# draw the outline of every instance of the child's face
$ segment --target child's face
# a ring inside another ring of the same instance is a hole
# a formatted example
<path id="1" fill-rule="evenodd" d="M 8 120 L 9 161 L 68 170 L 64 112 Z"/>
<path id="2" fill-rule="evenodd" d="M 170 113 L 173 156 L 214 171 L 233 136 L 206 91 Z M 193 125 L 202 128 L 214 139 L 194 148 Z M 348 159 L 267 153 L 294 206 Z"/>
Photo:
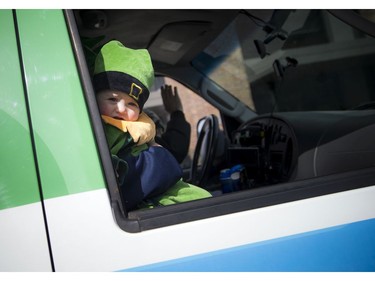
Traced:
<path id="1" fill-rule="evenodd" d="M 99 108 L 100 113 L 110 117 L 127 121 L 135 121 L 139 118 L 140 110 L 138 104 L 135 100 L 128 95 L 120 91 L 110 90 L 104 90 L 99 92 L 96 96 Z"/>

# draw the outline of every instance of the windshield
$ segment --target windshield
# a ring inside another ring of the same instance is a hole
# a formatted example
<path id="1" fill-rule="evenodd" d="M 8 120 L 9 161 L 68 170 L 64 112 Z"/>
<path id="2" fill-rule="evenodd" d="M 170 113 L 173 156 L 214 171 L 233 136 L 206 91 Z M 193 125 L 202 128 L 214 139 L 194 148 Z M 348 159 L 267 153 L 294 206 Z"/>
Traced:
<path id="1" fill-rule="evenodd" d="M 193 61 L 193 66 L 247 105 L 253 110 L 259 114 L 271 112 L 294 111 L 342 110 L 354 109 L 375 99 L 375 39 L 370 37 L 342 22 L 328 12 L 319 10 L 281 10 L 274 12 L 270 10 L 256 10 L 254 11 L 243 11 L 230 26 Z"/>

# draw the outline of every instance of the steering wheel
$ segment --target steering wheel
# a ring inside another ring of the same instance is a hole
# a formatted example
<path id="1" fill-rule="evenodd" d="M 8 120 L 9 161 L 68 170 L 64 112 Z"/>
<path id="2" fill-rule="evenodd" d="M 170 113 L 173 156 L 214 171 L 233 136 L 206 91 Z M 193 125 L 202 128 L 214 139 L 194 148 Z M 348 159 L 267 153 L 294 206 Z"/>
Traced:
<path id="1" fill-rule="evenodd" d="M 189 182 L 196 185 L 200 186 L 204 184 L 207 179 L 209 172 L 209 165 L 212 164 L 215 155 L 218 137 L 218 118 L 212 114 L 207 116 L 200 119 L 197 125 L 198 137 L 196 148 L 194 152 L 193 160 L 191 164 L 190 177 Z"/>

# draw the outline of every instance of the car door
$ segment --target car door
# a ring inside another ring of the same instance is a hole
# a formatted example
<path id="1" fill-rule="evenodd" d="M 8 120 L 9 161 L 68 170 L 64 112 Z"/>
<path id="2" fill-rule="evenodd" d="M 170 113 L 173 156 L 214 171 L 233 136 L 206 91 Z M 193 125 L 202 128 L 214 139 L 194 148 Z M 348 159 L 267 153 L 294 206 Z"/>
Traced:
<path id="1" fill-rule="evenodd" d="M 32 128 L 33 146 L 34 160 L 38 168 L 34 175 L 42 192 L 45 216 L 53 265 L 49 270 L 64 271 L 276 271 L 298 271 L 373 270 L 374 234 L 374 211 L 372 201 L 375 192 L 372 169 L 350 177 L 338 176 L 314 182 L 290 184 L 212 198 L 151 210 L 124 211 L 118 197 L 118 189 L 99 115 L 87 67 L 82 59 L 82 51 L 72 13 L 55 10 L 22 10 L 13 13 L 17 29 L 28 103 Z M 362 188 L 345 190 L 342 186 L 360 178 Z M 339 192 L 325 193 L 321 191 L 332 186 L 340 187 Z M 25 219 L 32 220 L 35 216 L 23 213 Z M 46 235 L 39 227 L 41 236 L 45 241 Z M 308 195 L 306 190 L 314 190 Z"/>
<path id="2" fill-rule="evenodd" d="M 108 248 L 103 247 L 104 242 L 100 243 L 102 256 L 112 252 L 108 258 L 113 260 L 112 268 L 118 270 L 153 271 L 286 271 L 369 270 L 373 269 L 371 254 L 374 246 L 373 240 L 374 210 L 370 202 L 375 190 L 373 184 L 373 170 L 357 172 L 351 175 L 339 174 L 324 178 L 311 179 L 305 182 L 296 182 L 274 185 L 187 203 L 148 210 L 139 210 L 122 213 L 118 211 L 118 205 L 112 205 L 118 224 L 123 231 L 110 234 L 108 229 L 102 229 L 106 243 L 108 239 L 116 243 L 116 247 L 108 243 Z M 124 43 L 131 43 L 132 37 L 123 35 L 126 30 L 133 30 L 137 26 L 142 26 L 149 19 L 168 17 L 170 13 L 181 18 L 192 11 L 121 11 L 75 11 L 77 22 L 80 26 L 81 37 L 76 35 L 75 40 L 92 43 L 84 45 L 90 51 L 95 50 L 93 43 L 123 36 Z M 161 67 L 160 72 L 199 90 L 204 98 L 219 108 L 221 112 L 229 116 L 226 121 L 236 118 L 243 122 L 253 117 L 248 110 L 243 114 L 244 105 L 216 84 L 192 68 L 191 64 L 181 67 L 173 64 L 168 67 Z M 152 37 L 153 43 L 167 39 L 177 43 L 182 30 L 186 30 L 190 22 L 165 24 L 163 21 L 160 25 L 159 39 Z M 231 37 L 224 35 L 210 52 L 215 49 L 214 55 L 222 53 L 216 51 L 218 46 L 226 46 L 231 50 L 232 44 L 218 44 Z M 94 95 L 88 76 L 87 81 L 87 96 Z M 153 22 L 142 30 L 153 30 L 155 26 Z M 106 34 L 116 29 L 122 31 L 115 34 Z M 92 62 L 92 52 L 86 62 Z M 248 30 L 248 25 L 242 25 L 244 30 Z M 207 56 L 200 56 L 205 63 Z M 362 238 L 354 240 L 353 237 L 359 237 L 359 232 Z M 73 38 L 76 30 L 71 28 Z M 99 28 L 94 28 L 95 19 Z M 245 19 L 240 17 L 239 25 Z M 236 29 L 224 29 L 229 32 Z"/>

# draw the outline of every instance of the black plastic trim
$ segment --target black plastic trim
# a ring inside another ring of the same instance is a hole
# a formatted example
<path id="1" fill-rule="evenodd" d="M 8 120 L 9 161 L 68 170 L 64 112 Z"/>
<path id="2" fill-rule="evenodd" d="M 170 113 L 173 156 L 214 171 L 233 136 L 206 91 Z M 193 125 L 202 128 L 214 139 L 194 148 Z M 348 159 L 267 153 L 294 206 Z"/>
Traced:
<path id="1" fill-rule="evenodd" d="M 262 187 L 246 191 L 236 192 L 213 198 L 204 199 L 180 204 L 157 208 L 150 210 L 141 210 L 130 212 L 128 217 L 139 221 L 140 227 L 140 231 L 144 231 L 166 226 L 224 215 L 261 208 L 274 205 L 326 195 L 370 186 L 375 184 L 375 167 L 363 170 L 355 171 L 322 177 L 301 181 Z"/>
<path id="2" fill-rule="evenodd" d="M 101 161 L 102 167 L 110 197 L 111 205 L 117 222 L 120 228 L 128 232 L 139 232 L 140 230 L 137 220 L 130 220 L 126 218 L 127 214 L 125 209 L 123 208 L 120 191 L 119 192 L 117 181 L 114 170 L 102 122 L 95 97 L 95 93 L 93 87 L 91 77 L 89 73 L 79 34 L 74 15 L 73 10 L 64 10 L 64 13 L 76 61 L 87 106 L 90 117 L 92 127 Z"/>

